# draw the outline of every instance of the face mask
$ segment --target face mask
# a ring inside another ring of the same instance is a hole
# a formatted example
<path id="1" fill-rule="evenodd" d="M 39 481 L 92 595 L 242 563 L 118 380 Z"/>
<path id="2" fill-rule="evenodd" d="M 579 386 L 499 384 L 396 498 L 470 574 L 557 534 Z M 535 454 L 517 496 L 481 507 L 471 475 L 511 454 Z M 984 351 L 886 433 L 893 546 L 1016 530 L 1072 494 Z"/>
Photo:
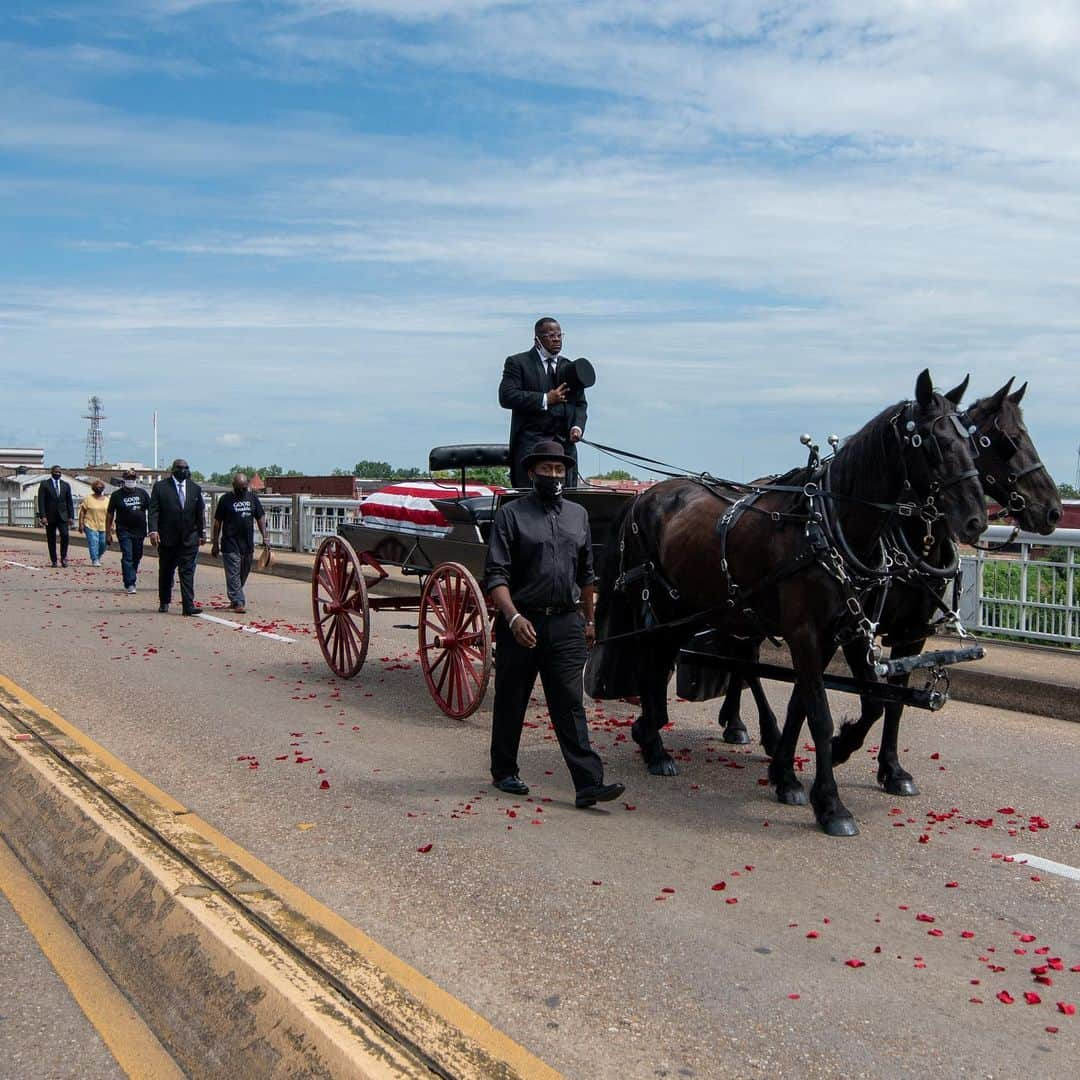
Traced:
<path id="1" fill-rule="evenodd" d="M 533 486 L 540 499 L 546 502 L 555 502 L 561 499 L 564 487 L 563 478 L 537 475 L 533 479 Z"/>
<path id="2" fill-rule="evenodd" d="M 179 481 L 186 481 L 190 476 L 190 467 L 178 467 L 173 470 L 173 477 Z"/>
<path id="3" fill-rule="evenodd" d="M 136 485 L 136 479 L 123 479 L 123 486 L 128 489 L 133 489 Z"/>
<path id="4" fill-rule="evenodd" d="M 103 493 L 104 489 L 102 488 L 94 488 L 92 490 L 95 497 L 101 497 Z"/>
<path id="5" fill-rule="evenodd" d="M 51 474 L 51 475 L 54 480 L 58 480 L 60 479 L 62 474 L 60 472 L 56 472 Z"/>

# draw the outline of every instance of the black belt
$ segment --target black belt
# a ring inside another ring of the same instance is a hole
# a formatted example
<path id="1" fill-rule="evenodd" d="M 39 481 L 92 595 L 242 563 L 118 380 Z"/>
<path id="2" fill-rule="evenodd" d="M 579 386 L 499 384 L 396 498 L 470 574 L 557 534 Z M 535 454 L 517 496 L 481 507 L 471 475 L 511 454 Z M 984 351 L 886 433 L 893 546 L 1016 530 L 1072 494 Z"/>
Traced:
<path id="1" fill-rule="evenodd" d="M 548 607 L 535 607 L 522 609 L 525 614 L 532 614 L 551 615 L 568 613 L 577 611 L 577 606 L 550 606 Z"/>

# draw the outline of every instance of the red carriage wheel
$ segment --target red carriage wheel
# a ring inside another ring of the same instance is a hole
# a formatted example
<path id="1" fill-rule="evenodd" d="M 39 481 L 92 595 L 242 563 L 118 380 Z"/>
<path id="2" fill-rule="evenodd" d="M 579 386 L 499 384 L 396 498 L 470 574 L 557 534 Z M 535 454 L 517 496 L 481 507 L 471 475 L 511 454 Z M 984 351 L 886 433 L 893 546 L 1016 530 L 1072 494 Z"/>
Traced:
<path id="1" fill-rule="evenodd" d="M 339 536 L 331 536 L 322 541 L 315 558 L 312 581 L 312 600 L 315 629 L 324 656 L 333 673 L 344 678 L 351 678 L 359 672 L 365 660 L 370 634 L 370 618 L 367 591 L 360 562 L 353 548 Z"/>
<path id="2" fill-rule="evenodd" d="M 486 605 L 478 583 L 466 567 L 457 563 L 445 563 L 436 567 L 428 577 L 421 596 L 419 612 L 420 661 L 429 690 L 436 703 L 445 714 L 455 719 L 462 719 L 472 714 L 480 705 L 488 684 L 492 663 L 492 643 L 491 626 Z"/>

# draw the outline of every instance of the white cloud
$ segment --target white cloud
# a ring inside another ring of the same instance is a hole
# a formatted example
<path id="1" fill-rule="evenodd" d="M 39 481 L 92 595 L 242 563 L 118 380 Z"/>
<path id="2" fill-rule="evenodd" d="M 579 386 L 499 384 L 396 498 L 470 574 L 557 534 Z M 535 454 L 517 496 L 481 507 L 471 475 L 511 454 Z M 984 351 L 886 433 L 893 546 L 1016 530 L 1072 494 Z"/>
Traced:
<path id="1" fill-rule="evenodd" d="M 239 447 L 245 445 L 245 439 L 243 435 L 236 433 L 225 433 L 216 437 L 215 441 L 218 446 L 225 447 Z"/>

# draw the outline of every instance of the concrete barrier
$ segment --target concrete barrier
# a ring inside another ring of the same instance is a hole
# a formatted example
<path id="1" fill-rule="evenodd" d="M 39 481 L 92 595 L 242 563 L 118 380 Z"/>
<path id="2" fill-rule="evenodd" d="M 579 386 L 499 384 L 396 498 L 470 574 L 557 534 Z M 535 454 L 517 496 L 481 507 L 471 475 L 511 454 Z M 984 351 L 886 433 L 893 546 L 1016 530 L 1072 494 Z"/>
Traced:
<path id="1" fill-rule="evenodd" d="M 557 1074 L 467 1008 L 238 847 L 14 685 L 0 677 L 0 834 L 186 1073 L 192 1076 L 416 1077 L 555 1078 Z"/>

